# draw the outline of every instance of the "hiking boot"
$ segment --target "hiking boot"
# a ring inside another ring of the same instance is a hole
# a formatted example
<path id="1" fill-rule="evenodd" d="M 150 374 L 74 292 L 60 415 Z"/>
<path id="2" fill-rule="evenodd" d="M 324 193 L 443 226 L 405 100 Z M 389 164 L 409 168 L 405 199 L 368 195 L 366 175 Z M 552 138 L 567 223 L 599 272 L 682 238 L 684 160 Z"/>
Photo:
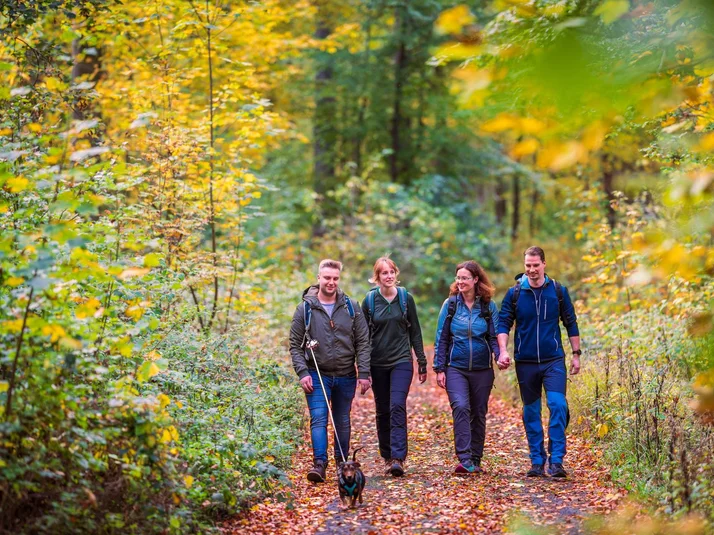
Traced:
<path id="1" fill-rule="evenodd" d="M 562 464 L 558 463 L 552 463 L 549 467 L 549 472 L 551 477 L 558 478 L 564 478 L 567 476 L 567 472 L 563 468 Z"/>
<path id="2" fill-rule="evenodd" d="M 480 463 L 480 461 L 476 461 L 474 460 L 472 461 L 475 468 L 474 471 L 475 474 L 480 474 L 484 473 L 484 471 L 481 466 Z"/>
<path id="3" fill-rule="evenodd" d="M 542 464 L 532 464 L 531 469 L 527 472 L 526 476 L 529 477 L 541 477 L 545 475 L 544 469 L 544 465 Z"/>
<path id="4" fill-rule="evenodd" d="M 390 475 L 393 463 L 393 459 L 384 459 L 384 475 Z"/>
<path id="5" fill-rule="evenodd" d="M 400 459 L 392 459 L 392 463 L 390 467 L 390 472 L 393 477 L 398 477 L 403 476 L 404 470 L 403 461 Z"/>
<path id="6" fill-rule="evenodd" d="M 325 481 L 326 474 L 325 463 L 319 459 L 314 462 L 313 468 L 308 472 L 307 477 L 308 481 L 316 483 L 320 483 Z"/>
<path id="7" fill-rule="evenodd" d="M 467 460 L 462 462 L 457 465 L 454 471 L 455 474 L 462 475 L 473 474 L 481 472 L 480 468 L 471 461 Z"/>

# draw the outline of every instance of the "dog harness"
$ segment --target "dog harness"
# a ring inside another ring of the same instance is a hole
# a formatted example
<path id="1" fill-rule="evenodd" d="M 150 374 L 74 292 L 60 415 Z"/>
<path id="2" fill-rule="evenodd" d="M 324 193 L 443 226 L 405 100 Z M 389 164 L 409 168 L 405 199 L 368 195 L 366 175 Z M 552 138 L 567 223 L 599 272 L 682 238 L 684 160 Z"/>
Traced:
<path id="1" fill-rule="evenodd" d="M 359 481 L 356 477 L 354 483 L 350 486 L 348 486 L 343 476 L 340 476 L 340 478 L 339 482 L 341 487 L 345 489 L 350 497 L 352 497 L 357 487 Z"/>

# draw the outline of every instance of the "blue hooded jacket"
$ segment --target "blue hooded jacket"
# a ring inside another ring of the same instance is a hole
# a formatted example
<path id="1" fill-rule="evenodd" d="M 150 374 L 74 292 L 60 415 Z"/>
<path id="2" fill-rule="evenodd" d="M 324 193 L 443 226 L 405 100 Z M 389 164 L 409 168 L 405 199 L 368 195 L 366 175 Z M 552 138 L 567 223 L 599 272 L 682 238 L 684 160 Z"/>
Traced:
<path id="1" fill-rule="evenodd" d="M 451 342 L 450 346 L 440 343 L 444 325 L 448 312 L 448 299 L 443 303 L 438 320 L 435 346 L 434 370 L 438 372 L 445 371 L 447 365 L 458 368 L 468 370 L 486 369 L 491 367 L 491 354 L 499 355 L 499 350 L 495 334 L 495 325 L 498 321 L 498 311 L 494 301 L 489 302 L 489 308 L 491 315 L 491 326 L 487 325 L 486 321 L 481 315 L 481 306 L 478 297 L 470 310 L 464 303 L 459 293 L 456 297 L 456 310 L 451 321 Z M 486 336 L 490 329 L 491 334 L 490 339 Z"/>
<path id="2" fill-rule="evenodd" d="M 522 276 L 518 282 L 521 287 L 515 311 L 513 304 L 513 286 L 508 290 L 502 302 L 497 329 L 497 334 L 509 334 L 514 322 L 516 325 L 514 343 L 514 357 L 515 361 L 542 362 L 564 357 L 565 353 L 561 338 L 559 304 L 556 290 L 552 280 L 546 275 L 540 300 L 536 301 L 536 293 L 531 289 L 527 276 Z M 568 337 L 579 336 L 576 313 L 566 287 L 561 285 L 563 292 L 563 315 Z"/>

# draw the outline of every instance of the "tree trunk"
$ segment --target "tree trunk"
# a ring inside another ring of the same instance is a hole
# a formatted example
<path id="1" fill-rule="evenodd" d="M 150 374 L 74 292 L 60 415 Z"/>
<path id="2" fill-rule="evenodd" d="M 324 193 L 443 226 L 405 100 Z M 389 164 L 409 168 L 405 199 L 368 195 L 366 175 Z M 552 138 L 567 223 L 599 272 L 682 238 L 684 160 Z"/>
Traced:
<path id="1" fill-rule="evenodd" d="M 518 175 L 514 175 L 512 183 L 512 216 L 511 237 L 512 243 L 517 239 L 520 216 L 520 184 Z"/>
<path id="2" fill-rule="evenodd" d="M 95 84 L 102 78 L 103 74 L 101 67 L 101 49 L 95 46 L 89 46 L 78 39 L 72 41 L 72 47 L 73 67 L 71 73 L 71 78 L 74 84 L 84 81 L 91 82 Z M 74 103 L 72 115 L 73 119 L 82 121 L 92 118 L 101 119 L 101 114 L 94 101 L 85 100 L 83 98 Z M 98 128 L 93 128 L 90 132 L 88 139 L 93 147 L 100 145 L 101 141 Z"/>
<path id="3" fill-rule="evenodd" d="M 534 185 L 532 194 L 531 198 L 531 202 L 529 222 L 529 233 L 530 237 L 533 237 L 535 233 L 536 213 L 537 204 L 539 199 L 539 194 L 537 186 Z"/>
<path id="4" fill-rule="evenodd" d="M 335 172 L 334 149 L 336 134 L 334 125 L 336 106 L 336 100 L 332 93 L 333 87 L 333 71 L 329 57 L 318 68 L 315 78 L 315 108 L 313 132 L 313 157 L 314 161 L 313 172 L 313 187 L 322 208 L 322 215 L 331 216 L 336 210 L 335 204 L 328 200 L 327 194 L 334 185 Z M 317 2 L 317 27 L 314 35 L 316 39 L 324 40 L 331 33 L 332 29 L 323 2 Z M 326 230 L 322 222 L 323 218 L 319 216 L 313 227 L 313 237 L 319 237 L 325 234 Z"/>
<path id="5" fill-rule="evenodd" d="M 407 59 L 407 55 L 405 41 L 405 27 L 406 25 L 405 6 L 399 4 L 395 9 L 395 31 L 397 39 L 397 50 L 395 55 L 394 76 L 394 91 L 393 112 L 391 128 L 391 146 L 392 152 L 390 160 L 390 174 L 392 182 L 398 182 L 401 174 L 400 159 L 402 155 L 403 142 L 407 137 L 407 133 L 402 131 L 407 129 L 402 113 L 402 104 L 403 88 Z"/>
<path id="6" fill-rule="evenodd" d="M 614 173 L 605 159 L 603 159 L 603 176 L 602 183 L 607 202 L 607 218 L 610 228 L 614 229 L 616 225 L 616 213 L 612 205 L 614 186 Z"/>
<path id="7" fill-rule="evenodd" d="M 495 192 L 495 198 L 494 207 L 496 220 L 503 232 L 503 230 L 507 212 L 507 202 L 506 197 L 507 187 L 504 179 L 500 176 L 496 179 Z M 505 235 L 505 232 L 501 233 Z"/>

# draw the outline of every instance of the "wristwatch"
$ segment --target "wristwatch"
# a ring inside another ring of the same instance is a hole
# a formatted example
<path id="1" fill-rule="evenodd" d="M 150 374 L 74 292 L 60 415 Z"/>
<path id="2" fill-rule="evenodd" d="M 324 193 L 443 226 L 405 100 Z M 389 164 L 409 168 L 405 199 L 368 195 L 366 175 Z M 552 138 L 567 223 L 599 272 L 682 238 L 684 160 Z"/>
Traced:
<path id="1" fill-rule="evenodd" d="M 580 349 L 576 349 L 578 350 L 573 350 L 573 356 L 581 356 L 582 354 L 582 350 Z"/>

